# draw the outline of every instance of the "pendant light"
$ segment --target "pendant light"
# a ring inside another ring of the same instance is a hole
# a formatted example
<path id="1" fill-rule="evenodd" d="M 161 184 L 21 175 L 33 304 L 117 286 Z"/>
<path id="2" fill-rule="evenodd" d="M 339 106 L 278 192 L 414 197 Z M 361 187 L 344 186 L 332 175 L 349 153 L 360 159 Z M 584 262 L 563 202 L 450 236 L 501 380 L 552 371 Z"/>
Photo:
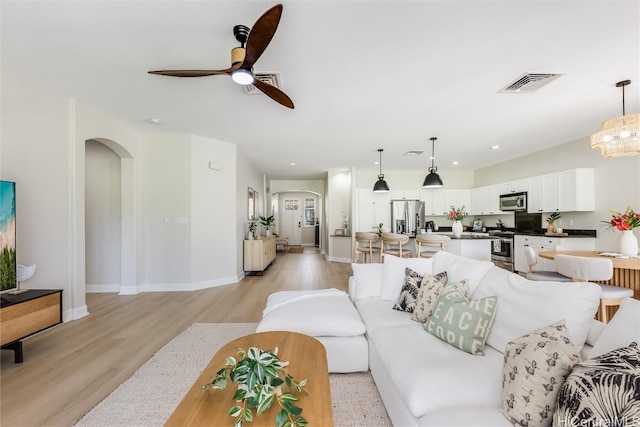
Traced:
<path id="1" fill-rule="evenodd" d="M 591 135 L 590 140 L 590 147 L 593 149 L 599 149 L 603 158 L 631 156 L 640 154 L 640 114 L 635 114 L 625 115 L 625 107 L 624 88 L 632 82 L 629 79 L 616 83 L 616 87 L 622 87 L 622 96 L 623 116 L 602 122 L 602 130 Z"/>
<path id="2" fill-rule="evenodd" d="M 429 169 L 429 174 L 425 178 L 423 184 L 423 188 L 438 188 L 443 187 L 443 181 L 437 173 L 437 168 L 434 164 L 435 159 L 434 148 L 435 142 L 437 138 L 435 137 L 431 137 L 432 145 L 431 167 Z"/>
<path id="3" fill-rule="evenodd" d="M 389 187 L 387 183 L 384 180 L 384 176 L 382 173 L 382 163 L 381 158 L 383 149 L 378 149 L 379 154 L 380 158 L 379 165 L 379 169 L 380 171 L 378 176 L 378 180 L 375 184 L 373 190 L 373 192 L 378 193 L 384 193 L 389 191 Z"/>

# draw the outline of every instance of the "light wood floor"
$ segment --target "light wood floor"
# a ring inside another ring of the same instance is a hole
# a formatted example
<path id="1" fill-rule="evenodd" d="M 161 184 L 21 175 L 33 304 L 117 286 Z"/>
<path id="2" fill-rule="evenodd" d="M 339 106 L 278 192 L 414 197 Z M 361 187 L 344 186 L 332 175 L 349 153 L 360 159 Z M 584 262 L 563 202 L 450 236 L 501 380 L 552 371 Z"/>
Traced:
<path id="1" fill-rule="evenodd" d="M 13 351 L 3 350 L 1 357 L 1 397 L 0 423 L 3 427 L 26 426 L 71 426 L 122 383 L 158 350 L 193 323 L 258 322 L 269 294 L 282 290 L 337 288 L 346 291 L 351 270 L 350 264 L 328 262 L 313 248 L 307 248 L 303 254 L 278 254 L 275 262 L 263 276 L 249 276 L 237 284 L 192 292 L 148 293 L 131 296 L 119 296 L 115 294 L 87 294 L 87 303 L 90 315 L 83 318 L 60 325 L 24 341 L 24 364 L 13 364 Z"/>

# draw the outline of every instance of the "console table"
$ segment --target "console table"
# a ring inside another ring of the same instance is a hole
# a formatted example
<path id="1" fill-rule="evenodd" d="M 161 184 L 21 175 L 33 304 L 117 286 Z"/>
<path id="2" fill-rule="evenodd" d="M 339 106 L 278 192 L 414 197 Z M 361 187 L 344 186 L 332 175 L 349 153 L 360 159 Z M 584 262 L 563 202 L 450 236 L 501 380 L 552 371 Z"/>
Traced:
<path id="1" fill-rule="evenodd" d="M 16 295 L 3 294 L 1 298 L 0 319 L 0 344 L 2 349 L 12 349 L 15 353 L 15 363 L 23 363 L 22 339 L 61 323 L 62 323 L 62 290 L 30 290 Z"/>
<path id="2" fill-rule="evenodd" d="M 244 240 L 244 271 L 251 272 L 262 272 L 275 260 L 276 254 L 276 239 L 273 235 L 269 237 L 261 236 L 253 240 Z"/>

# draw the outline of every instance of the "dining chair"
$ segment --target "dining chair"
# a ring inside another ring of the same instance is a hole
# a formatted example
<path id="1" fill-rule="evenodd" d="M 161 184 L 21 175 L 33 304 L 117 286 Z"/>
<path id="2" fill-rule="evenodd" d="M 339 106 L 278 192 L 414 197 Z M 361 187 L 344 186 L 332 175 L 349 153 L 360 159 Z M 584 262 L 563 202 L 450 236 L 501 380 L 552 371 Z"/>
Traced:
<path id="1" fill-rule="evenodd" d="M 528 270 L 526 276 L 527 279 L 535 281 L 550 281 L 571 282 L 573 279 L 558 272 L 554 271 L 540 270 L 534 271 L 533 268 L 536 264 L 537 266 L 538 259 L 537 255 L 533 248 L 528 246 L 524 248 L 524 253 L 528 266 Z"/>
<path id="2" fill-rule="evenodd" d="M 355 238 L 353 256 L 353 261 L 358 263 L 360 258 L 360 254 L 363 254 L 363 259 L 364 263 L 367 263 L 367 255 L 369 255 L 369 262 L 373 263 L 373 254 L 377 252 L 380 262 L 380 247 L 373 245 L 378 241 L 380 237 L 377 233 L 369 232 L 355 232 Z"/>
<path id="3" fill-rule="evenodd" d="M 380 262 L 383 262 L 385 254 L 390 254 L 401 258 L 408 257 L 413 257 L 413 250 L 403 248 L 403 245 L 409 244 L 409 236 L 401 234 L 384 232 L 381 235 L 381 245 Z"/>
<path id="4" fill-rule="evenodd" d="M 434 234 L 420 234 L 416 236 L 417 250 L 417 257 L 430 258 L 434 255 L 440 250 L 444 250 L 446 246 L 451 242 L 451 238 L 449 236 Z M 424 246 L 426 250 L 422 250 Z"/>
<path id="5" fill-rule="evenodd" d="M 573 279 L 573 281 L 603 281 L 610 280 L 613 275 L 613 262 L 609 259 L 603 258 L 583 257 L 560 254 L 555 255 L 555 261 L 558 272 Z M 598 284 L 602 291 L 600 303 L 600 320 L 607 324 L 609 320 L 607 310 L 607 306 L 619 306 L 623 299 L 627 297 L 633 297 L 633 290 L 628 288 L 603 284 Z"/>

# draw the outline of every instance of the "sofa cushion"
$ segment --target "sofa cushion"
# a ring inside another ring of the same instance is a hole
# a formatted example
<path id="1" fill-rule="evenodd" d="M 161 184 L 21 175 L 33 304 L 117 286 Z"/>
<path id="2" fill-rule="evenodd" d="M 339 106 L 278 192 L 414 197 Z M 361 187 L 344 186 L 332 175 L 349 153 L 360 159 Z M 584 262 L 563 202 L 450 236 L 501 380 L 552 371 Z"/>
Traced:
<path id="1" fill-rule="evenodd" d="M 571 373 L 563 385 L 558 396 L 556 411 L 554 415 L 554 425 L 599 426 L 636 425 L 640 419 L 640 352 L 635 344 L 603 354 L 596 358 L 581 362 L 575 365 Z"/>
<path id="2" fill-rule="evenodd" d="M 489 297 L 470 301 L 452 284 L 448 284 L 444 289 L 436 304 L 436 308 L 425 324 L 424 329 L 431 334 L 466 352 L 475 355 L 483 355 L 483 349 L 496 313 L 497 305 L 497 297 Z"/>
<path id="3" fill-rule="evenodd" d="M 376 263 L 364 264 L 359 264 L 353 263 L 352 267 L 355 291 L 354 299 L 368 298 L 375 297 L 380 297 L 382 282 L 383 264 Z"/>
<path id="4" fill-rule="evenodd" d="M 591 321 L 599 307 L 600 289 L 596 284 L 584 282 L 553 282 L 531 281 L 519 275 L 494 266 L 489 270 L 472 295 L 472 299 L 497 295 L 500 303 L 492 329 L 486 343 L 503 353 L 507 343 L 531 331 L 564 319 L 573 344 L 581 350 L 586 339 L 591 325 Z"/>
<path id="5" fill-rule="evenodd" d="M 614 316 L 604 328 L 602 333 L 594 344 L 589 354 L 589 358 L 597 357 L 605 353 L 625 346 L 632 342 L 636 342 L 640 343 L 640 300 L 636 300 L 631 298 L 625 298 L 622 302 Z"/>
<path id="6" fill-rule="evenodd" d="M 468 258 L 457 255 L 444 251 L 439 251 L 432 257 L 433 263 L 433 275 L 445 271 L 448 273 L 448 281 L 453 282 L 459 282 L 463 280 L 467 280 L 469 284 L 470 293 L 472 297 L 476 287 L 485 275 L 494 265 L 491 261 L 481 261 Z"/>
<path id="7" fill-rule="evenodd" d="M 409 268 L 405 268 L 405 274 L 404 283 L 399 296 L 393 307 L 394 310 L 404 311 L 410 313 L 414 311 L 418 294 L 423 278 L 423 276 Z"/>
<path id="8" fill-rule="evenodd" d="M 485 356 L 481 357 L 457 350 L 445 342 L 425 332 L 419 323 L 409 320 L 410 324 L 391 327 L 380 327 L 368 333 L 371 338 L 370 347 L 376 352 L 381 365 L 385 368 L 394 388 L 413 416 L 419 418 L 436 410 L 461 406 L 501 408 L 501 380 L 500 376 L 503 360 L 502 354 L 489 347 L 485 348 Z M 443 369 L 446 365 L 455 369 Z"/>
<path id="9" fill-rule="evenodd" d="M 432 274 L 433 270 L 433 260 L 425 258 L 401 258 L 390 255 L 384 255 L 381 292 L 380 298 L 392 301 L 396 301 L 403 285 L 405 274 L 405 268 L 410 268 L 423 276 L 425 273 Z"/>
<path id="10" fill-rule="evenodd" d="M 355 301 L 355 305 L 366 327 L 367 334 L 371 335 L 371 332 L 378 328 L 383 327 L 403 325 L 417 325 L 417 323 L 412 321 L 409 313 L 393 310 L 393 302 L 374 298 L 369 298 Z"/>
<path id="11" fill-rule="evenodd" d="M 570 341 L 564 321 L 560 321 L 550 325 L 533 331 L 508 343 L 504 355 L 504 363 L 502 371 L 503 388 L 502 393 L 504 414 L 515 424 L 534 426 L 547 426 L 551 421 L 557 396 L 562 385 L 573 367 L 580 359 L 578 350 Z"/>
<path id="12" fill-rule="evenodd" d="M 263 317 L 256 330 L 257 332 L 272 331 L 289 331 L 301 333 L 313 336 L 355 336 L 364 334 L 366 330 L 365 326 L 348 295 L 344 292 L 333 289 L 310 291 L 284 291 L 271 294 L 268 299 L 266 307 L 263 313 Z"/>
<path id="13" fill-rule="evenodd" d="M 413 312 L 411 319 L 423 323 L 432 315 L 438 299 L 447 284 L 447 280 L 448 276 L 446 272 L 442 272 L 433 276 L 424 276 L 422 285 L 418 293 L 418 297 L 416 303 L 416 307 Z M 465 298 L 469 298 L 468 282 L 464 280 L 453 284 L 456 288 Z"/>

